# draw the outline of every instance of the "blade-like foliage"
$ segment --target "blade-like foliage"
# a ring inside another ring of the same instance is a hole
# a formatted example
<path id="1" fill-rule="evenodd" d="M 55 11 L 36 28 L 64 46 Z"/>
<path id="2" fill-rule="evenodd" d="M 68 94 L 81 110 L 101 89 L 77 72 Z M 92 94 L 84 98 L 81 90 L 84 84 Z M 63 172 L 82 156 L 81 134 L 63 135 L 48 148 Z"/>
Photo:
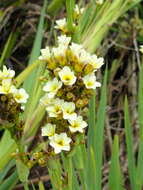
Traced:
<path id="1" fill-rule="evenodd" d="M 2 138 L 0 142 L 0 170 L 1 170 L 5 167 L 9 160 L 10 161 L 11 159 L 11 155 L 15 150 L 17 146 L 13 139 L 12 139 L 10 134 L 9 131 L 6 130 L 4 133 Z"/>
<path id="2" fill-rule="evenodd" d="M 132 129 L 130 121 L 128 106 L 128 101 L 126 96 L 125 100 L 124 109 L 124 116 L 125 132 L 126 141 L 127 149 L 128 164 L 129 172 L 130 180 L 132 189 L 135 190 L 137 190 L 136 181 L 136 170 L 135 161 L 133 149 L 133 139 L 132 134 L 133 136 Z"/>
<path id="3" fill-rule="evenodd" d="M 33 63 L 38 57 L 40 53 L 41 45 L 43 36 L 44 28 L 44 17 L 46 10 L 47 4 L 47 0 L 44 0 L 43 9 L 42 7 L 41 14 L 38 26 L 36 35 L 33 46 L 32 50 L 28 64 L 28 65 L 33 64 Z M 24 85 L 23 85 L 25 89 L 26 89 L 29 94 L 31 94 L 33 87 L 35 83 L 36 78 L 36 74 L 39 68 L 39 66 L 37 69 L 33 71 L 29 77 L 25 80 Z"/>
<path id="4" fill-rule="evenodd" d="M 4 181 L 2 185 L 0 185 L 0 190 L 12 190 L 18 181 L 18 175 L 16 171 L 11 175 Z"/>
<path id="5" fill-rule="evenodd" d="M 109 177 L 109 187 L 107 187 L 111 190 L 123 190 L 122 184 L 122 180 L 120 167 L 119 158 L 119 143 L 118 136 L 116 136 L 115 135 L 114 140 L 112 147 L 112 155 L 110 168 Z"/>
<path id="6" fill-rule="evenodd" d="M 143 66 L 142 64 L 141 69 L 139 73 L 139 82 L 138 99 L 138 112 L 139 128 L 139 149 L 137 165 L 137 177 L 136 181 L 137 179 L 138 190 L 141 190 L 143 187 Z"/>

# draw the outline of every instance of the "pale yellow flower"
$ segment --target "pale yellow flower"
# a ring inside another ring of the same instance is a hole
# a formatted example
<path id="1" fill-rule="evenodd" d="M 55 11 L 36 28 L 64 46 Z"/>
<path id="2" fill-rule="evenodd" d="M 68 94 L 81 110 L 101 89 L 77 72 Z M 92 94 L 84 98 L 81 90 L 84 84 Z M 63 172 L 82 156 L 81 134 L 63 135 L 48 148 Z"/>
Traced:
<path id="1" fill-rule="evenodd" d="M 0 71 L 0 80 L 4 80 L 11 79 L 15 76 L 15 71 L 10 69 L 9 68 L 8 70 L 6 66 L 3 66 L 3 71 Z"/>
<path id="2" fill-rule="evenodd" d="M 62 104 L 63 118 L 66 119 L 74 119 L 76 117 L 76 113 L 74 112 L 75 110 L 75 104 L 72 102 L 65 102 Z"/>
<path id="3" fill-rule="evenodd" d="M 16 90 L 15 86 L 13 85 L 12 84 L 10 80 L 4 80 L 3 79 L 2 84 L 0 87 L 0 94 L 8 94 L 12 93 L 13 94 Z"/>
<path id="4" fill-rule="evenodd" d="M 102 57 L 98 58 L 95 54 L 90 56 L 88 61 L 90 65 L 92 65 L 94 70 L 96 70 L 100 68 L 104 63 L 104 59 Z"/>
<path id="5" fill-rule="evenodd" d="M 58 37 L 58 44 L 61 45 L 66 46 L 66 48 L 69 44 L 71 40 L 71 37 L 67 37 L 66 35 L 62 35 Z"/>
<path id="6" fill-rule="evenodd" d="M 82 116 L 77 116 L 77 114 L 75 118 L 71 120 L 71 119 L 68 120 L 70 124 L 69 128 L 71 132 L 74 132 L 72 133 L 77 132 L 83 133 L 85 131 L 83 130 L 86 126 L 87 128 L 87 123 L 83 120 Z"/>
<path id="7" fill-rule="evenodd" d="M 40 103 L 45 106 L 49 106 L 51 103 L 52 105 L 52 103 L 54 99 L 53 98 L 49 98 L 48 94 L 47 93 L 40 99 Z"/>
<path id="8" fill-rule="evenodd" d="M 94 73 L 87 75 L 83 77 L 83 82 L 85 85 L 87 89 L 96 89 L 96 87 L 100 87 L 102 85 L 100 83 L 96 81 L 96 75 L 95 77 Z"/>
<path id="9" fill-rule="evenodd" d="M 58 98 L 57 98 L 55 99 L 54 99 L 51 105 L 47 106 L 47 108 L 46 109 L 49 115 L 49 117 L 58 117 L 62 112 L 62 106 L 64 102 L 65 101 Z"/>
<path id="10" fill-rule="evenodd" d="M 43 127 L 42 128 L 42 136 L 46 136 L 51 137 L 55 134 L 55 131 L 56 125 L 48 123 L 49 124 L 47 124 Z"/>
<path id="11" fill-rule="evenodd" d="M 74 72 L 69 68 L 71 67 L 66 66 L 64 67 L 63 68 L 59 73 L 59 76 L 61 80 L 64 84 L 65 85 L 73 85 L 76 81 L 76 75 L 75 77 Z"/>
<path id="12" fill-rule="evenodd" d="M 13 96 L 16 102 L 19 103 L 26 103 L 28 98 L 29 98 L 29 96 L 26 92 L 25 89 L 21 88 L 22 89 L 16 89 L 14 93 L 13 92 Z"/>
<path id="13" fill-rule="evenodd" d="M 74 56 L 77 56 L 75 57 L 79 58 L 80 54 L 83 49 L 83 46 L 72 42 L 71 46 L 70 44 L 70 49 Z"/>
<path id="14" fill-rule="evenodd" d="M 79 62 L 86 64 L 87 64 L 89 60 L 91 55 L 86 51 L 83 49 L 81 49 L 78 60 L 79 60 Z"/>
<path id="15" fill-rule="evenodd" d="M 59 46 L 55 48 L 52 49 L 52 52 L 55 57 L 55 58 L 62 57 L 60 56 L 64 57 L 66 53 L 67 49 L 67 46 L 63 45 L 64 44 L 59 44 Z"/>
<path id="16" fill-rule="evenodd" d="M 74 10 L 74 14 L 75 12 L 76 16 L 78 16 L 84 12 L 85 8 L 81 8 L 77 5 L 79 4 L 76 4 Z"/>
<path id="17" fill-rule="evenodd" d="M 51 55 L 49 47 L 48 46 L 44 49 L 41 49 L 41 56 L 39 56 L 39 60 L 48 61 L 50 59 Z"/>
<path id="18" fill-rule="evenodd" d="M 71 138 L 68 137 L 66 133 L 62 133 L 60 134 L 55 134 L 54 136 L 50 137 L 50 145 L 54 148 L 54 152 L 57 154 L 61 152 L 62 150 L 66 151 L 70 151 L 70 142 L 72 141 Z"/>
<path id="19" fill-rule="evenodd" d="M 52 81 L 48 81 L 43 88 L 44 91 L 49 93 L 47 95 L 50 97 L 48 98 L 53 98 L 61 87 L 62 87 L 62 82 L 60 81 L 56 78 L 55 77 Z"/>
<path id="20" fill-rule="evenodd" d="M 56 24 L 55 29 L 58 29 L 63 31 L 64 33 L 66 31 L 66 27 L 67 23 L 65 18 L 57 20 L 56 19 Z"/>

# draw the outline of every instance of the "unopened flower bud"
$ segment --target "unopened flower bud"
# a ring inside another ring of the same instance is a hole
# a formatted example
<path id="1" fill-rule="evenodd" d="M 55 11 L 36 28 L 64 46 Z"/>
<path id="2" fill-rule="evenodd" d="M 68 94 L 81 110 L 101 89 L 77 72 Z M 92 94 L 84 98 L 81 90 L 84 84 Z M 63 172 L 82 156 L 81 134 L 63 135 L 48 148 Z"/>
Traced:
<path id="1" fill-rule="evenodd" d="M 89 100 L 88 102 L 88 98 L 84 98 L 83 101 L 84 106 L 88 104 Z"/>
<path id="2" fill-rule="evenodd" d="M 78 99 L 76 102 L 76 107 L 78 108 L 82 108 L 84 105 L 84 101 L 82 99 Z"/>
<path id="3" fill-rule="evenodd" d="M 45 166 L 46 164 L 46 160 L 45 162 L 44 158 L 40 158 L 38 161 L 39 165 L 41 166 Z"/>
<path id="4" fill-rule="evenodd" d="M 33 158 L 37 160 L 38 159 L 42 157 L 43 155 L 43 153 L 41 152 L 36 152 L 33 154 Z"/>
<path id="5" fill-rule="evenodd" d="M 34 162 L 35 161 L 29 160 L 26 165 L 29 167 L 27 168 L 32 168 L 34 164 Z"/>
<path id="6" fill-rule="evenodd" d="M 57 66 L 56 62 L 52 60 L 51 59 L 48 63 L 47 67 L 49 67 L 47 68 L 52 70 L 56 68 Z"/>
<path id="7" fill-rule="evenodd" d="M 58 98 L 59 97 L 63 95 L 63 90 L 59 90 L 57 93 Z"/>
<path id="8" fill-rule="evenodd" d="M 83 64 L 77 63 L 75 64 L 74 65 L 74 70 L 77 72 L 82 72 L 82 70 L 84 66 Z"/>
<path id="9" fill-rule="evenodd" d="M 92 72 L 93 70 L 93 66 L 89 64 L 87 65 L 86 66 L 84 70 L 84 72 L 86 75 Z"/>
<path id="10" fill-rule="evenodd" d="M 69 100 L 74 98 L 74 94 L 70 92 L 68 92 L 66 96 L 68 99 Z"/>
<path id="11" fill-rule="evenodd" d="M 55 69 L 54 70 L 54 74 L 57 78 L 58 76 L 58 74 L 61 69 L 59 67 Z"/>
<path id="12" fill-rule="evenodd" d="M 65 57 L 61 56 L 60 56 L 58 60 L 60 66 L 65 66 L 66 65 L 66 61 Z"/>
<path id="13" fill-rule="evenodd" d="M 7 97 L 4 95 L 1 96 L 1 101 L 4 102 L 7 100 Z"/>

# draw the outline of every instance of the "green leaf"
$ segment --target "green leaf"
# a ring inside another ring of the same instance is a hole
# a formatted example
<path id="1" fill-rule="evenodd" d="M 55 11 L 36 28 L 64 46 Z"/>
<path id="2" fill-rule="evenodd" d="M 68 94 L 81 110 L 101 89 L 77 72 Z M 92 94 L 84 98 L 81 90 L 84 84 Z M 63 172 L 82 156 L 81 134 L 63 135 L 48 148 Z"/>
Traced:
<path id="1" fill-rule="evenodd" d="M 15 164 L 14 160 L 10 161 L 0 173 L 0 185 L 7 174 L 8 172 Z"/>
<path id="2" fill-rule="evenodd" d="M 135 190 L 137 190 L 136 181 L 136 172 L 135 161 L 133 149 L 133 139 L 132 134 L 133 136 L 131 125 L 129 116 L 128 103 L 127 97 L 125 98 L 124 109 L 124 116 L 125 132 L 126 139 L 127 151 L 128 162 L 129 174 L 130 180 L 132 189 Z"/>
<path id="3" fill-rule="evenodd" d="M 16 160 L 16 165 L 18 174 L 20 181 L 24 183 L 27 182 L 29 174 L 29 172 L 30 172 L 28 167 L 20 160 Z"/>
<path id="4" fill-rule="evenodd" d="M 16 31 L 12 31 L 10 34 L 4 47 L 4 49 L 1 55 L 0 60 L 0 69 L 3 65 L 6 58 L 7 59 L 11 54 L 14 46 L 16 42 L 16 40 L 19 34 L 19 28 L 17 28 Z"/>
<path id="5" fill-rule="evenodd" d="M 107 93 L 107 84 L 106 86 L 107 80 L 107 68 L 105 73 L 103 85 L 101 91 L 101 96 L 98 110 L 96 120 L 96 122 L 93 120 L 95 120 L 95 115 L 94 117 L 92 111 L 95 106 L 95 102 L 94 101 L 89 105 L 92 105 L 92 109 L 90 106 L 90 112 L 89 117 L 92 123 L 93 124 L 89 126 L 89 132 L 88 132 L 90 136 L 88 136 L 88 140 L 89 138 L 91 142 L 91 144 L 89 144 L 89 149 L 93 148 L 95 159 L 95 165 L 96 169 L 93 173 L 92 178 L 92 182 L 90 178 L 89 181 L 89 183 L 93 183 L 94 180 L 94 189 L 97 190 L 101 190 L 102 172 L 101 174 L 102 168 L 102 162 L 103 152 L 104 134 L 105 119 L 106 111 Z M 95 123 L 95 125 L 94 126 L 94 121 Z"/>
<path id="6" fill-rule="evenodd" d="M 53 16 L 57 13 L 60 8 L 62 8 L 63 4 L 65 0 L 52 0 L 47 9 L 47 11 L 49 14 Z"/>
<path id="7" fill-rule="evenodd" d="M 44 185 L 42 181 L 40 181 L 38 185 L 39 186 L 39 190 L 45 190 Z"/>
<path id="8" fill-rule="evenodd" d="M 91 147 L 89 146 L 94 144 L 94 140 L 93 131 L 95 127 L 96 115 L 95 108 L 96 110 L 95 106 L 96 108 L 95 101 L 96 96 L 95 93 L 97 92 L 94 92 L 94 94 L 91 99 L 89 105 L 89 112 L 88 121 L 89 125 L 88 134 L 88 147 Z"/>
<path id="9" fill-rule="evenodd" d="M 4 134 L 0 142 L 0 169 L 1 171 L 12 158 L 11 154 L 16 150 L 17 146 L 15 142 L 11 137 L 10 133 L 7 129 L 4 133 Z"/>
<path id="10" fill-rule="evenodd" d="M 61 164 L 59 159 L 51 158 L 50 160 L 49 158 L 47 165 L 48 163 L 48 170 L 49 174 L 53 189 L 54 190 L 62 189 L 63 181 L 61 180 L 62 174 L 62 169 Z"/>
<path id="11" fill-rule="evenodd" d="M 139 127 L 139 150 L 137 164 L 137 177 L 136 181 L 137 179 L 138 190 L 142 190 L 143 186 L 143 63 L 141 66 L 141 69 L 139 73 L 139 82 L 138 99 L 138 111 Z"/>
<path id="12" fill-rule="evenodd" d="M 116 136 L 115 135 L 114 140 L 112 147 L 112 155 L 110 168 L 109 175 L 109 187 L 107 187 L 111 190 L 121 190 L 123 189 L 122 184 L 122 180 L 120 167 L 119 158 L 119 143 L 118 136 Z"/>
<path id="13" fill-rule="evenodd" d="M 43 9 L 42 7 L 40 19 L 38 26 L 36 35 L 32 50 L 28 64 L 28 65 L 33 64 L 33 63 L 38 57 L 40 53 L 41 45 L 43 36 L 44 28 L 44 18 L 47 4 L 47 0 L 44 0 Z M 38 70 L 38 67 L 37 69 L 33 71 L 31 75 L 26 79 L 24 83 L 24 88 L 28 91 L 26 92 L 31 93 L 32 90 L 35 82 L 36 74 Z"/>
<path id="14" fill-rule="evenodd" d="M 4 181 L 2 185 L 0 185 L 0 190 L 13 190 L 14 188 L 14 187 L 18 181 L 18 175 L 16 170 L 12 175 L 11 175 Z"/>
<path id="15" fill-rule="evenodd" d="M 62 158 L 64 167 L 64 172 L 66 172 L 68 177 L 67 183 L 68 181 L 67 185 L 67 189 L 69 190 L 72 190 L 73 182 L 73 169 L 72 158 L 70 157 L 65 156 L 67 155 L 62 154 Z"/>
<path id="16" fill-rule="evenodd" d="M 72 32 L 73 30 L 73 12 L 75 5 L 75 4 L 74 0 L 66 0 L 66 4 L 67 14 L 67 23 L 68 31 Z"/>

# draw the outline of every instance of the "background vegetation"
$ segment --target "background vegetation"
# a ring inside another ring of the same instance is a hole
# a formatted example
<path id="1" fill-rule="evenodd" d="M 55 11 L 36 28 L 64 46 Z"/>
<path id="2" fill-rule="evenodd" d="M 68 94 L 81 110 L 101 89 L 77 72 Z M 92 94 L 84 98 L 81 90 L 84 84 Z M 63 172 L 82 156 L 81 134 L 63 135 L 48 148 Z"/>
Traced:
<path id="1" fill-rule="evenodd" d="M 0 128 L 1 141 L 0 142 L 0 190 L 21 189 L 58 189 L 77 190 L 81 189 L 86 190 L 139 190 L 143 189 L 143 75 L 142 56 L 139 50 L 139 46 L 143 44 L 143 5 L 142 1 L 136 0 L 131 1 L 127 0 L 107 0 L 101 5 L 97 5 L 95 0 L 88 1 L 84 0 L 75 2 L 87 9 L 81 19 L 77 29 L 73 35 L 73 39 L 81 43 L 91 52 L 95 52 L 99 55 L 105 57 L 105 63 L 98 75 L 98 79 L 103 81 L 101 90 L 96 90 L 95 94 L 92 98 L 89 107 L 89 127 L 87 135 L 87 142 L 77 146 L 75 153 L 66 158 L 63 154 L 61 158 L 63 165 L 55 159 L 50 165 L 49 170 L 45 167 L 34 167 L 30 172 L 24 165 L 15 167 L 15 160 L 11 154 L 16 150 L 17 146 L 7 129 L 4 130 Z M 75 1 L 53 0 L 54 1 L 38 0 L 29 1 L 23 0 L 0 0 L 0 66 L 5 65 L 15 70 L 18 76 L 17 81 L 21 84 L 24 77 L 24 88 L 30 93 L 30 99 L 27 105 L 25 113 L 25 130 L 29 129 L 29 120 L 35 116 L 35 112 L 40 96 L 38 79 L 44 73 L 44 68 L 37 66 L 35 70 L 27 77 L 24 75 L 19 75 L 28 65 L 32 65 L 35 60 L 39 56 L 41 47 L 55 44 L 57 34 L 53 28 L 56 19 L 66 16 L 70 21 L 72 13 L 72 3 Z M 38 119 L 32 125 L 32 130 L 29 130 L 28 137 L 23 134 L 22 142 L 31 135 L 35 140 L 39 138 L 36 127 L 40 122 L 44 112 L 40 110 Z M 62 175 L 60 171 L 61 166 L 64 171 L 64 177 L 66 180 L 66 185 L 61 184 L 60 176 Z M 56 175 L 51 175 L 53 170 Z M 36 96 L 33 96 L 36 92 Z"/>

